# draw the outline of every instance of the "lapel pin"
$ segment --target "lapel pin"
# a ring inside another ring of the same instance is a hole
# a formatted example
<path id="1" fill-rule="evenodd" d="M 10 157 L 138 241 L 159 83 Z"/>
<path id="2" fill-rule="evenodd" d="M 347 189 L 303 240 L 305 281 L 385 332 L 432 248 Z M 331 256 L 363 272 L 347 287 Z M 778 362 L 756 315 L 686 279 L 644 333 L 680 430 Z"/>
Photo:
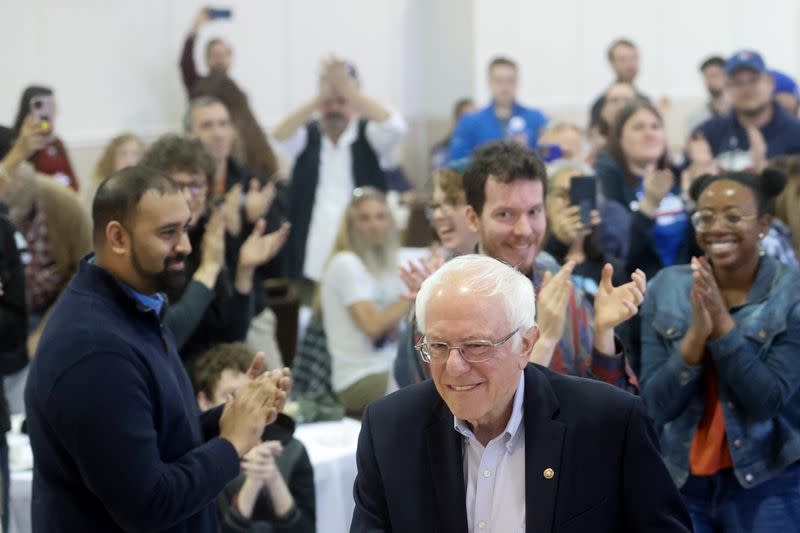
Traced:
<path id="1" fill-rule="evenodd" d="M 546 468 L 543 473 L 543 477 L 548 480 L 552 479 L 555 475 L 554 469 L 550 468 Z"/>

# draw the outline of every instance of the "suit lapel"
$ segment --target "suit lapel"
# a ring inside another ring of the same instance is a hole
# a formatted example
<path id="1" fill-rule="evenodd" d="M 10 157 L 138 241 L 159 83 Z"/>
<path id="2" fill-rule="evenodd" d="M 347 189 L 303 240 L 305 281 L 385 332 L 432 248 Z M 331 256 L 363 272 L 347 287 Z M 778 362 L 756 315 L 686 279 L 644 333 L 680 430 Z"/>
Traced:
<path id="1" fill-rule="evenodd" d="M 435 496 L 434 508 L 439 531 L 443 533 L 462 533 L 467 530 L 466 507 L 466 497 L 464 483 L 462 437 L 453 429 L 453 416 L 441 399 L 427 428 L 427 442 L 430 472 Z"/>
<path id="2" fill-rule="evenodd" d="M 555 419 L 559 408 L 559 404 L 545 375 L 536 366 L 529 364 L 525 370 L 524 420 L 525 424 L 526 532 L 550 532 L 553 528 L 558 487 L 561 476 L 561 458 L 566 428 L 563 423 Z"/>

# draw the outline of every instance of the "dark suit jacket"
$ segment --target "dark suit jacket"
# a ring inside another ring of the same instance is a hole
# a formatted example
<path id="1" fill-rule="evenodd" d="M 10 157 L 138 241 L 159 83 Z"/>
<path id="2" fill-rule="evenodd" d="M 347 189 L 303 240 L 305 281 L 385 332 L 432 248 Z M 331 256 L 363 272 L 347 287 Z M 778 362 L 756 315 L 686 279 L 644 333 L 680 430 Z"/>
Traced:
<path id="1" fill-rule="evenodd" d="M 692 531 L 689 515 L 659 455 L 656 436 L 640 399 L 606 384 L 558 374 L 530 363 L 525 370 L 524 425 L 525 429 L 526 531 L 563 533 L 684 532 Z M 415 532 L 464 533 L 467 529 L 461 436 L 453 429 L 453 416 L 430 380 L 399 391 L 370 405 L 364 413 L 357 455 L 358 474 L 354 486 L 355 509 L 350 532 Z M 547 480 L 543 472 L 550 467 L 556 474 Z"/>

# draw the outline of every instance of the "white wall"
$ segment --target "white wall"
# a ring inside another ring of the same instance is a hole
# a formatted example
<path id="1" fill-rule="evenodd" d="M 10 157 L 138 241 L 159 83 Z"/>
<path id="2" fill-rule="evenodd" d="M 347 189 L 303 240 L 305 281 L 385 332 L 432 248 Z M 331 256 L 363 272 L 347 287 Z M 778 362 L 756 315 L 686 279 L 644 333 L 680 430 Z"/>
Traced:
<path id="1" fill-rule="evenodd" d="M 556 2 L 521 0 L 474 0 L 475 92 L 481 100 L 486 99 L 485 68 L 493 55 L 508 54 L 519 62 L 522 75 L 521 99 L 529 104 L 548 109 L 588 106 L 613 78 L 605 56 L 608 43 L 619 37 L 631 38 L 640 47 L 641 70 L 636 84 L 654 99 L 667 94 L 673 100 L 701 100 L 706 96 L 697 69 L 703 59 L 713 53 L 728 55 L 739 48 L 750 47 L 760 51 L 769 65 L 796 76 L 800 71 L 800 3 L 795 0 L 770 0 L 766 2 L 751 0 L 560 0 Z"/>
<path id="2" fill-rule="evenodd" d="M 606 45 L 615 37 L 626 35 L 640 44 L 642 56 L 641 88 L 652 96 L 670 95 L 674 100 L 700 101 L 704 94 L 696 70 L 698 62 L 710 52 L 728 53 L 744 45 L 762 50 L 768 63 L 795 75 L 800 74 L 800 1 L 770 0 L 767 5 L 753 0 L 594 0 L 316 0 L 226 0 L 218 3 L 233 7 L 233 21 L 213 23 L 200 34 L 196 59 L 202 64 L 203 45 L 212 35 L 228 38 L 235 48 L 234 78 L 244 87 L 263 126 L 271 128 L 284 114 L 313 95 L 320 59 L 331 52 L 356 62 L 368 94 L 403 112 L 411 124 L 404 155 L 412 176 L 423 182 L 427 147 L 447 130 L 451 105 L 457 97 L 475 95 L 480 103 L 486 100 L 485 67 L 491 55 L 506 53 L 521 62 L 523 101 L 552 113 L 585 117 L 585 108 L 612 78 L 604 57 Z M 179 128 L 186 101 L 177 66 L 184 35 L 201 3 L 191 0 L 1 0 L 0 34 L 5 44 L 2 63 L 3 81 L 0 85 L 0 125 L 12 122 L 21 90 L 32 81 L 55 86 L 60 109 L 57 127 L 78 160 L 79 173 L 86 174 L 98 150 L 113 134 L 129 129 L 148 137 Z"/>
<path id="3" fill-rule="evenodd" d="M 200 3 L 187 1 L 139 0 L 132 2 L 120 0 L 30 0 L 20 1 L 2 0 L 3 7 L 13 6 L 13 16 L 0 17 L 0 33 L 6 43 L 17 43 L 4 51 L 4 75 L 0 90 L 0 123 L 12 122 L 22 87 L 34 81 L 55 86 L 60 109 L 58 127 L 63 137 L 72 144 L 93 143 L 126 128 L 148 135 L 178 127 L 186 101 L 177 66 L 184 36 Z M 233 7 L 234 17 L 230 22 L 215 22 L 201 31 L 196 52 L 198 64 L 202 65 L 203 46 L 209 37 L 221 36 L 231 41 L 235 50 L 233 76 L 249 94 L 254 110 L 265 125 L 273 125 L 285 112 L 312 96 L 321 58 L 333 52 L 357 63 L 366 91 L 393 106 L 401 108 L 405 95 L 403 64 L 405 44 L 403 23 L 408 1 L 402 0 L 381 1 L 359 0 L 225 0 L 224 4 Z"/>

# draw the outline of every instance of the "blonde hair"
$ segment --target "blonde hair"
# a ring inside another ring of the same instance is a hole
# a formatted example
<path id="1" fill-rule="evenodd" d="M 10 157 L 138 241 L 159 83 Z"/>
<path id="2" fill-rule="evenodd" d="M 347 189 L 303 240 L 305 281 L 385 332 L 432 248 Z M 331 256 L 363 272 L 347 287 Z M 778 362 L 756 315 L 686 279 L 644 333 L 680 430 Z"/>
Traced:
<path id="1" fill-rule="evenodd" d="M 333 248 L 328 260 L 338 253 L 345 251 L 355 252 L 363 262 L 370 273 L 377 275 L 396 266 L 396 257 L 399 239 L 396 224 L 388 205 L 385 194 L 376 188 L 367 186 L 356 188 L 340 222 Z M 375 200 L 384 205 L 387 210 L 390 221 L 390 229 L 386 240 L 374 254 L 362 236 L 355 228 L 355 222 L 356 213 L 361 204 L 370 199 Z"/>
<path id="2" fill-rule="evenodd" d="M 368 272 L 376 276 L 388 271 L 392 271 L 397 268 L 397 252 L 399 245 L 399 237 L 397 227 L 384 193 L 372 186 L 364 186 L 355 189 L 342 217 L 338 228 L 332 250 L 326 261 L 326 266 L 336 254 L 347 251 L 355 253 L 362 261 Z M 358 208 L 364 201 L 375 200 L 384 205 L 387 210 L 390 222 L 390 228 L 385 242 L 378 246 L 371 246 L 356 229 L 355 220 Z M 317 284 L 313 307 L 317 310 L 321 309 L 320 284 Z"/>
<path id="3" fill-rule="evenodd" d="M 130 141 L 134 141 L 138 143 L 143 154 L 145 150 L 145 143 L 141 138 L 134 134 L 129 132 L 125 132 L 111 139 L 106 147 L 97 163 L 91 176 L 91 186 L 96 188 L 101 181 L 117 170 L 115 167 L 116 151 L 123 145 Z"/>

